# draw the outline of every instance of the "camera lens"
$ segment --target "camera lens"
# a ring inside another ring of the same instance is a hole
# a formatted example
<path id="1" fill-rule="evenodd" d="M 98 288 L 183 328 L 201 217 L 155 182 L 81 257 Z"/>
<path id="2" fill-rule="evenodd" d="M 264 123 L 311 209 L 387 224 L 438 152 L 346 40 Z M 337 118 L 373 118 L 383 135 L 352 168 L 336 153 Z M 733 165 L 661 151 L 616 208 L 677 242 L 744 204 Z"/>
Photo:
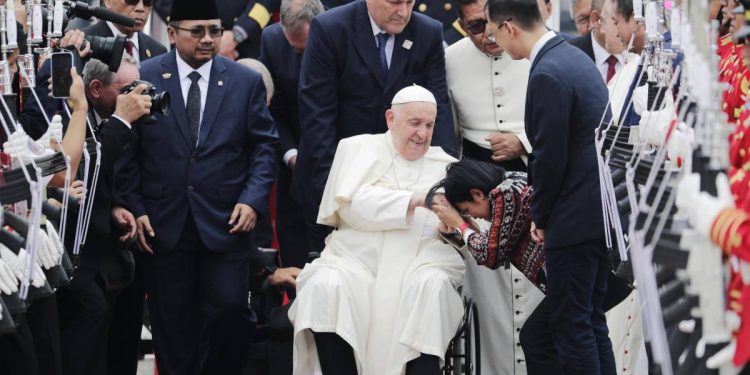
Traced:
<path id="1" fill-rule="evenodd" d="M 85 39 L 91 44 L 91 57 L 108 64 L 109 70 L 113 72 L 117 72 L 121 62 L 125 47 L 125 42 L 126 40 L 124 36 L 110 37 L 104 37 L 89 35 L 85 35 Z"/>
<path id="2" fill-rule="evenodd" d="M 169 113 L 170 107 L 170 98 L 169 93 L 165 91 L 161 93 L 152 95 L 152 104 L 151 113 L 158 113 L 166 117 Z"/>

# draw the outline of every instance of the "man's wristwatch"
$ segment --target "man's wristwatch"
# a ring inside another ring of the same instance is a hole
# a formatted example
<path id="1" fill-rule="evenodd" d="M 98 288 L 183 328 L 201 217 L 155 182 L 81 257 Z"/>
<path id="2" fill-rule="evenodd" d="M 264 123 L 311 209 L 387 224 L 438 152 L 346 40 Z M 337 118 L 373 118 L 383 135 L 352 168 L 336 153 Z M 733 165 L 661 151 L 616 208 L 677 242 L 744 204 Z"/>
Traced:
<path id="1" fill-rule="evenodd" d="M 246 40 L 248 36 L 244 29 L 238 26 L 234 26 L 232 29 L 233 34 L 233 38 L 236 43 L 239 44 Z"/>

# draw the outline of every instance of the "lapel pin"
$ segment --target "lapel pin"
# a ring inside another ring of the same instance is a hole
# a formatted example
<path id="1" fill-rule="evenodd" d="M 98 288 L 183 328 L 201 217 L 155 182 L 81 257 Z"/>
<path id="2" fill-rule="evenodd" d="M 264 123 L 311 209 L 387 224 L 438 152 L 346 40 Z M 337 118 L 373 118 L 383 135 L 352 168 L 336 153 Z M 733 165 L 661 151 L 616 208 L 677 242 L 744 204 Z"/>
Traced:
<path id="1" fill-rule="evenodd" d="M 170 79 L 172 75 L 170 72 L 166 72 L 162 74 L 163 79 Z"/>
<path id="2" fill-rule="evenodd" d="M 404 40 L 402 47 L 408 50 L 412 47 L 413 43 L 412 41 L 408 40 Z"/>
<path id="3" fill-rule="evenodd" d="M 151 49 L 146 49 L 145 54 L 146 52 L 146 56 L 150 58 L 152 55 L 151 51 L 149 50 Z"/>
<path id="4" fill-rule="evenodd" d="M 222 80 L 219 80 L 218 82 L 218 86 L 223 86 L 223 84 L 224 84 Z"/>

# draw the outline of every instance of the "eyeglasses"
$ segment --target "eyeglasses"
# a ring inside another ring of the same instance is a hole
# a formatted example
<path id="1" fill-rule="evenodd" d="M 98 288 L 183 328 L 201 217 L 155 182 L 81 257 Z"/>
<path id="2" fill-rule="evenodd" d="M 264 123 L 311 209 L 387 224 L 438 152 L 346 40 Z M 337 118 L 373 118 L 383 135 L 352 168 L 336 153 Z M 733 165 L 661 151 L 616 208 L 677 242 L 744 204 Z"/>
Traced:
<path id="1" fill-rule="evenodd" d="M 154 0 L 124 0 L 125 4 L 131 6 L 135 6 L 139 4 L 142 1 L 144 6 L 149 7 L 153 5 L 153 2 Z"/>
<path id="2" fill-rule="evenodd" d="M 190 28 L 184 28 L 176 26 L 170 26 L 177 30 L 181 30 L 190 32 L 191 37 L 198 39 L 201 39 L 205 37 L 207 31 L 211 38 L 218 38 L 222 36 L 224 29 L 218 26 L 212 26 L 206 27 L 198 26 Z"/>
<path id="3" fill-rule="evenodd" d="M 490 32 L 487 36 L 488 40 L 492 43 L 497 43 L 496 40 L 494 33 L 495 32 Z"/>
<path id="4" fill-rule="evenodd" d="M 464 28 L 469 31 L 472 35 L 476 35 L 481 34 L 485 31 L 487 20 L 483 19 L 479 19 L 469 24 L 467 24 L 462 21 L 461 23 Z"/>

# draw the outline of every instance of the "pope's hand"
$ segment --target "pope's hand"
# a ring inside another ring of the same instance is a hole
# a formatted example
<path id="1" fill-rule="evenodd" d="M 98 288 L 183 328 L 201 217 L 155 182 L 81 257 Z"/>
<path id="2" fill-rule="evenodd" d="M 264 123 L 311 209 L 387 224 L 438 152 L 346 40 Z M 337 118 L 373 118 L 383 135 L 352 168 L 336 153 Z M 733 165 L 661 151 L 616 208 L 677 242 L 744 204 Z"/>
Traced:
<path id="1" fill-rule="evenodd" d="M 255 210 L 251 206 L 241 203 L 237 203 L 235 206 L 230 218 L 229 223 L 232 227 L 229 232 L 231 234 L 242 232 L 248 232 L 254 228 L 256 223 L 257 217 Z"/>
<path id="2" fill-rule="evenodd" d="M 296 287 L 296 279 L 301 271 L 298 267 L 289 267 L 287 268 L 277 268 L 267 279 L 269 283 L 274 286 L 286 286 L 294 288 Z"/>
<path id="3" fill-rule="evenodd" d="M 452 228 L 457 228 L 464 223 L 464 220 L 455 208 L 447 202 L 444 197 L 441 200 L 436 194 L 436 198 L 433 200 L 433 204 L 431 210 L 437 215 L 441 222 Z"/>
<path id="4" fill-rule="evenodd" d="M 141 250 L 150 254 L 153 254 L 153 251 L 148 241 L 146 236 L 153 238 L 155 234 L 150 223 L 149 217 L 146 215 L 142 215 L 136 219 L 138 240 L 138 245 Z"/>

